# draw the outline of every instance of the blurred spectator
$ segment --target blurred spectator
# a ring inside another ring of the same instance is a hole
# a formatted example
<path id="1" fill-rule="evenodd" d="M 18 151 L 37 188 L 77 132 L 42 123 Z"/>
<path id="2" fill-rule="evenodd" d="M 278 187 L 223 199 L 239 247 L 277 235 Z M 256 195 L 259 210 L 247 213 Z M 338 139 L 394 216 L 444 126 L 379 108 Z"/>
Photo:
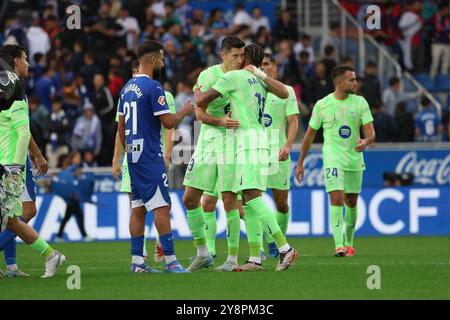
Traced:
<path id="1" fill-rule="evenodd" d="M 111 68 L 109 71 L 108 76 L 108 80 L 109 84 L 108 86 L 110 93 L 113 98 L 114 102 L 118 101 L 117 100 L 118 95 L 120 91 L 124 85 L 125 84 L 123 79 L 120 75 L 117 68 Z"/>
<path id="2" fill-rule="evenodd" d="M 394 142 L 396 139 L 396 134 L 397 136 L 395 125 L 394 118 L 388 114 L 384 112 L 384 107 L 381 103 L 381 106 L 376 105 L 372 105 L 371 108 L 372 115 L 374 119 L 374 125 L 376 136 L 376 142 Z"/>
<path id="3" fill-rule="evenodd" d="M 262 11 L 260 7 L 259 6 L 255 6 L 252 10 L 252 18 L 251 31 L 254 35 L 255 34 L 257 33 L 260 27 L 264 27 L 268 32 L 271 32 L 271 29 L 268 17 L 264 16 L 262 16 Z"/>
<path id="4" fill-rule="evenodd" d="M 236 33 L 241 27 L 243 25 L 247 25 L 245 26 L 251 27 L 253 23 L 253 19 L 245 9 L 243 3 L 239 2 L 235 5 L 235 14 L 232 21 L 232 25 L 230 29 L 228 30 L 228 34 L 232 35 Z"/>
<path id="5" fill-rule="evenodd" d="M 131 51 L 137 46 L 137 42 L 138 36 L 140 32 L 140 28 L 137 20 L 135 17 L 131 17 L 127 8 L 122 7 L 119 12 L 118 18 L 116 22 L 121 25 L 123 29 L 127 32 L 126 35 L 126 39 L 127 49 Z"/>
<path id="6" fill-rule="evenodd" d="M 366 69 L 366 73 L 362 81 L 361 95 L 367 100 L 369 106 L 374 107 L 379 105 L 381 101 L 381 87 L 380 82 L 377 76 L 378 69 L 377 68 L 377 64 L 373 61 L 368 61 Z"/>
<path id="7" fill-rule="evenodd" d="M 396 105 L 395 118 L 395 125 L 397 129 L 397 137 L 396 142 L 410 142 L 414 141 L 414 119 L 411 113 L 406 111 L 406 102 L 400 102 Z"/>
<path id="8" fill-rule="evenodd" d="M 422 19 L 419 14 L 421 9 L 421 2 L 416 0 L 409 3 L 406 11 L 401 15 L 399 23 L 399 27 L 402 33 L 402 37 L 399 41 L 401 47 L 403 52 L 403 62 L 407 70 L 411 71 L 414 69 L 413 58 L 413 54 L 414 56 L 413 50 L 418 50 L 420 45 L 420 31 L 422 27 Z"/>
<path id="9" fill-rule="evenodd" d="M 49 137 L 49 123 L 50 115 L 46 107 L 39 103 L 39 99 L 35 96 L 31 96 L 29 99 L 30 123 L 30 127 L 31 133 L 36 143 L 43 154 L 45 154 L 45 149 L 46 143 Z"/>
<path id="10" fill-rule="evenodd" d="M 165 25 L 165 29 L 168 31 L 162 36 L 161 41 L 163 43 L 172 42 L 174 45 L 177 53 L 181 52 L 182 47 L 181 43 L 182 33 L 182 29 L 181 25 L 173 23 L 174 22 L 170 22 L 166 24 Z"/>
<path id="11" fill-rule="evenodd" d="M 341 58 L 340 66 L 347 66 L 352 68 L 355 69 L 354 62 L 354 60 L 352 56 L 345 56 Z"/>
<path id="12" fill-rule="evenodd" d="M 183 27 L 187 27 L 190 22 L 192 15 L 192 7 L 189 5 L 188 0 L 177 0 L 175 5 L 176 7 L 175 11 L 175 15 L 180 19 L 183 26 Z"/>
<path id="13" fill-rule="evenodd" d="M 417 141 L 434 142 L 441 141 L 442 127 L 438 114 L 436 110 L 429 99 L 424 96 L 421 98 L 422 110 L 417 114 L 415 120 L 415 136 Z"/>
<path id="14" fill-rule="evenodd" d="M 221 62 L 220 58 L 217 56 L 216 51 L 216 41 L 212 39 L 206 42 L 204 46 L 204 52 L 206 56 L 206 67 L 209 67 L 213 65 L 218 64 Z"/>
<path id="15" fill-rule="evenodd" d="M 185 82 L 179 82 L 177 88 L 177 94 L 175 97 L 175 105 L 177 112 L 182 108 L 184 104 L 187 100 L 191 100 L 191 102 L 195 101 L 194 96 L 192 90 L 192 86 Z M 191 138 L 193 127 L 194 115 L 190 116 L 186 116 L 181 122 L 176 129 L 180 129 L 181 136 L 183 137 L 183 141 L 189 142 Z"/>
<path id="16" fill-rule="evenodd" d="M 403 59 L 402 54 L 402 50 L 399 44 L 399 40 L 402 38 L 402 33 L 398 25 L 400 17 L 400 4 L 397 4 L 393 1 L 387 1 L 385 5 L 385 9 L 382 14 L 381 25 L 384 27 L 380 30 L 379 34 L 380 40 L 381 38 L 383 42 L 391 51 L 398 59 Z"/>
<path id="17" fill-rule="evenodd" d="M 432 48 L 432 62 L 430 72 L 430 77 L 434 78 L 437 73 L 438 67 L 441 62 L 440 74 L 448 74 L 449 70 L 450 50 L 450 41 L 449 43 L 450 36 L 449 3 L 443 3 L 439 6 L 439 10 L 432 19 L 432 35 L 433 33 L 432 41 L 433 39 Z"/>
<path id="18" fill-rule="evenodd" d="M 273 39 L 271 34 L 265 27 L 261 26 L 254 37 L 254 43 L 259 45 L 265 49 L 266 52 L 268 50 L 272 51 L 271 46 L 272 48 L 273 43 Z"/>
<path id="19" fill-rule="evenodd" d="M 77 120 L 73 132 L 71 143 L 72 148 L 81 152 L 88 151 L 88 150 L 93 151 L 95 156 L 98 156 L 101 150 L 102 142 L 102 131 L 101 124 L 100 120 L 96 114 L 95 114 L 93 105 L 88 102 L 84 105 L 82 117 L 81 115 Z"/>
<path id="20" fill-rule="evenodd" d="M 309 54 L 309 62 L 314 64 L 315 58 L 314 50 L 311 44 L 311 38 L 309 35 L 305 34 L 302 38 L 301 42 L 297 42 L 294 46 L 294 51 L 296 56 L 298 57 L 301 51 L 307 51 Z"/>
<path id="21" fill-rule="evenodd" d="M 47 17 L 45 21 L 45 30 L 48 35 L 49 38 L 51 43 L 54 44 L 61 31 L 61 28 L 59 27 L 59 23 L 56 16 L 52 14 Z"/>
<path id="22" fill-rule="evenodd" d="M 332 81 L 330 77 L 326 72 L 326 66 L 324 62 L 318 61 L 315 65 L 315 74 L 311 78 L 307 85 L 306 96 L 306 100 L 311 106 L 317 101 L 321 99 L 330 93 L 334 91 L 334 86 Z"/>
<path id="23" fill-rule="evenodd" d="M 384 90 L 382 97 L 382 101 L 385 106 L 386 113 L 392 116 L 394 116 L 397 104 L 403 102 L 419 98 L 422 94 L 422 91 L 407 93 L 403 92 L 403 90 L 400 90 L 401 86 L 401 80 L 397 77 L 392 77 L 389 81 L 389 87 Z"/>
<path id="24" fill-rule="evenodd" d="M 341 49 L 340 44 L 341 40 L 340 29 L 340 23 L 335 21 L 330 23 L 330 28 L 329 32 L 325 35 L 321 37 L 320 50 L 321 57 L 326 57 L 327 55 L 325 50 L 327 46 L 332 46 L 334 49 L 334 53 L 336 62 L 340 63 L 340 51 Z"/>
<path id="25" fill-rule="evenodd" d="M 52 109 L 51 99 L 55 96 L 56 88 L 54 84 L 52 79 L 53 75 L 52 72 L 48 66 L 42 68 L 42 76 L 35 82 L 34 89 L 35 94 L 39 99 L 39 100 L 47 109 L 50 112 Z"/>
<path id="26" fill-rule="evenodd" d="M 26 33 L 24 32 L 25 28 L 16 15 L 12 15 L 5 18 L 4 25 L 4 41 L 3 45 L 10 44 L 14 44 L 19 45 L 25 48 L 28 53 L 29 49 L 29 45 Z"/>
<path id="27" fill-rule="evenodd" d="M 280 43 L 279 53 L 275 55 L 275 57 L 278 67 L 278 76 L 280 80 L 285 83 L 289 80 L 292 79 L 298 80 L 299 75 L 298 74 L 298 65 L 293 49 L 292 45 L 292 41 L 286 40 L 282 40 Z"/>
<path id="28" fill-rule="evenodd" d="M 56 168 L 58 159 L 62 154 L 66 154 L 69 152 L 68 143 L 68 135 L 70 130 L 69 121 L 64 110 L 62 108 L 62 103 L 61 98 L 57 97 L 52 100 L 52 111 L 50 115 L 49 132 L 49 142 L 46 147 L 46 152 L 48 163 L 50 168 Z"/>
<path id="29" fill-rule="evenodd" d="M 46 56 L 43 54 L 39 52 L 38 52 L 34 54 L 33 59 L 34 63 L 32 68 L 31 69 L 33 72 L 34 77 L 34 81 L 38 80 L 41 77 L 43 68 L 45 67 L 47 63 L 46 60 Z"/>
<path id="30" fill-rule="evenodd" d="M 310 63 L 309 54 L 307 51 L 301 51 L 299 55 L 299 71 L 304 81 L 314 75 L 314 64 Z"/>
<path id="31" fill-rule="evenodd" d="M 97 167 L 98 165 L 96 159 L 95 161 L 95 156 L 93 152 L 89 150 L 84 152 L 83 157 L 82 167 L 84 168 L 88 168 Z"/>
<path id="32" fill-rule="evenodd" d="M 298 32 L 296 23 L 292 20 L 290 13 L 288 10 L 282 10 L 281 13 L 280 17 L 278 20 L 274 29 L 274 38 L 278 39 L 278 41 L 285 40 L 289 40 L 296 41 L 298 38 Z"/>
<path id="33" fill-rule="evenodd" d="M 174 2 L 170 1 L 165 1 L 164 3 L 165 13 L 165 17 L 163 20 L 163 27 L 165 27 L 172 24 L 177 25 L 181 28 L 182 27 L 182 23 L 180 19 L 175 13 L 175 6 Z"/>
<path id="34" fill-rule="evenodd" d="M 50 42 L 48 34 L 41 28 L 39 16 L 37 12 L 33 12 L 33 17 L 31 22 L 31 26 L 28 29 L 27 33 L 27 37 L 29 45 L 29 51 L 28 53 L 29 57 L 35 57 L 35 53 L 40 53 L 45 55 L 50 49 Z M 31 62 L 33 66 L 37 61 L 32 60 Z"/>
<path id="35" fill-rule="evenodd" d="M 327 45 L 324 50 L 324 58 L 321 60 L 325 63 L 326 67 L 326 72 L 327 74 L 331 74 L 332 69 L 337 66 L 335 50 L 335 47 L 331 45 Z"/>
<path id="36" fill-rule="evenodd" d="M 84 79 L 84 83 L 87 89 L 89 94 L 93 93 L 94 89 L 93 80 L 95 74 L 97 73 L 101 73 L 101 71 L 99 67 L 95 63 L 94 57 L 92 52 L 86 52 L 84 55 L 84 65 L 79 72 L 83 75 Z"/>
<path id="37" fill-rule="evenodd" d="M 162 25 L 163 20 L 166 15 L 165 7 L 164 5 L 164 1 L 160 0 L 154 0 L 150 8 L 153 13 L 154 17 L 154 25 L 157 27 L 163 26 Z"/>
<path id="38" fill-rule="evenodd" d="M 95 92 L 91 102 L 92 102 L 94 109 L 100 120 L 101 124 L 102 139 L 101 148 L 101 154 L 98 161 L 102 164 L 108 164 L 110 159 L 112 159 L 114 138 L 115 134 L 115 127 L 111 125 L 113 122 L 115 115 L 115 105 L 109 89 L 105 84 L 104 78 L 102 74 L 96 74 L 94 77 L 94 88 Z M 99 155 L 97 151 L 95 155 Z"/>

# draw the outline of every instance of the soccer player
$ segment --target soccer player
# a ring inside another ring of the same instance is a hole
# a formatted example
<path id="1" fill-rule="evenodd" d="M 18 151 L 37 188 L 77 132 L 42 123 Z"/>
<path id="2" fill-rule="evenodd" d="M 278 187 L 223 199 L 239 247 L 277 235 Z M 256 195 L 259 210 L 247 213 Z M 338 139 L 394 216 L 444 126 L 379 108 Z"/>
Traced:
<path id="1" fill-rule="evenodd" d="M 245 48 L 244 69 L 231 71 L 223 75 L 212 88 L 203 93 L 199 90 L 195 91 L 197 105 L 202 106 L 221 96 L 230 96 L 231 114 L 234 119 L 239 119 L 240 125 L 235 131 L 236 144 L 235 155 L 235 178 L 233 190 L 237 192 L 242 191 L 248 239 L 250 248 L 250 257 L 247 263 L 235 270 L 245 271 L 262 270 L 260 251 L 260 240 L 257 234 L 262 222 L 264 227 L 269 229 L 275 241 L 280 252 L 280 262 L 275 270 L 279 271 L 287 269 L 295 260 L 297 253 L 295 249 L 290 247 L 279 227 L 274 215 L 262 199 L 261 192 L 266 190 L 267 182 L 267 176 L 269 172 L 269 156 L 266 132 L 263 122 L 264 109 L 268 91 L 283 99 L 288 98 L 289 94 L 285 86 L 280 82 L 272 78 L 256 67 L 261 66 L 264 56 L 264 51 L 260 46 L 251 44 Z"/>
<path id="2" fill-rule="evenodd" d="M 270 188 L 276 205 L 276 219 L 285 238 L 291 211 L 288 205 L 288 195 L 290 187 L 290 164 L 291 166 L 290 152 L 296 136 L 298 128 L 298 117 L 299 111 L 296 96 L 294 90 L 291 86 L 286 86 L 289 93 L 288 99 L 281 99 L 269 92 L 267 96 L 266 106 L 264 116 L 264 124 L 267 130 L 268 138 L 270 142 L 270 167 L 273 169 L 268 177 L 267 188 Z M 270 54 L 265 52 L 262 66 L 262 70 L 275 80 L 277 73 L 277 66 L 274 57 Z M 263 230 L 269 247 L 269 256 L 274 258 L 278 256 L 278 251 L 275 243 L 268 230 Z M 286 127 L 289 129 L 286 138 Z"/>
<path id="3" fill-rule="evenodd" d="M 375 133 L 373 125 L 373 119 L 367 101 L 362 97 L 354 94 L 357 84 L 356 75 L 353 69 L 347 66 L 337 66 L 332 71 L 332 78 L 335 88 L 334 92 L 316 102 L 302 145 L 295 175 L 299 182 L 303 178 L 304 172 L 303 163 L 317 132 L 322 126 L 324 135 L 323 150 L 323 165 L 325 185 L 330 201 L 329 213 L 335 245 L 335 257 L 354 256 L 355 251 L 353 242 L 357 217 L 357 204 L 358 196 L 361 191 L 363 176 L 365 165 L 362 152 L 375 140 Z M 343 233 L 343 214 L 345 204 L 345 244 Z M 364 138 L 359 137 L 361 128 Z"/>
<path id="4" fill-rule="evenodd" d="M 239 121 L 230 117 L 228 96 L 224 96 L 196 109 L 197 120 L 202 121 L 200 136 L 194 153 L 189 163 L 184 180 L 185 191 L 183 202 L 187 210 L 187 216 L 190 229 L 192 233 L 197 250 L 196 257 L 187 269 L 192 271 L 211 266 L 214 258 L 209 254 L 205 234 L 205 215 L 208 222 L 207 227 L 212 226 L 211 222 L 215 217 L 215 210 L 205 214 L 200 203 L 203 192 L 213 192 L 217 184 L 217 191 L 222 194 L 227 221 L 227 233 L 228 257 L 224 264 L 216 268 L 216 271 L 230 271 L 237 266 L 237 258 L 239 245 L 240 227 L 239 213 L 237 207 L 237 195 L 233 192 L 234 176 L 234 135 L 227 133 L 227 129 L 232 129 L 239 126 Z M 224 63 L 212 66 L 201 73 L 195 87 L 205 91 L 212 87 L 223 75 L 230 71 L 240 69 L 244 59 L 244 51 L 245 43 L 236 36 L 228 36 L 223 39 L 221 45 L 221 57 Z M 212 246 L 213 254 L 216 249 Z"/>
<path id="5" fill-rule="evenodd" d="M 138 273 L 159 272 L 146 265 L 143 256 L 145 221 L 146 213 L 153 210 L 155 224 L 159 233 L 165 261 L 164 272 L 183 273 L 187 272 L 178 261 L 174 253 L 173 238 L 170 221 L 170 213 L 171 203 L 168 188 L 166 166 L 164 162 L 162 147 L 161 124 L 168 129 L 174 128 L 184 117 L 194 112 L 194 107 L 188 103 L 176 114 L 171 114 L 164 92 L 160 83 L 152 79 L 154 71 L 160 69 L 164 66 L 164 54 L 163 47 L 158 41 L 146 40 L 136 49 L 139 62 L 139 73 L 129 80 L 120 93 L 119 116 L 119 137 L 127 155 L 128 167 L 131 182 L 132 200 L 132 206 L 130 220 L 131 248 L 132 261 L 131 272 Z"/>
<path id="6" fill-rule="evenodd" d="M 20 219 L 23 209 L 29 214 L 28 218 L 36 213 L 36 208 L 32 198 L 24 200 L 31 203 L 22 208 L 21 198 L 25 188 L 26 174 L 24 170 L 27 160 L 27 152 L 31 137 L 29 125 L 28 105 L 23 87 L 17 90 L 16 94 L 12 97 L 13 101 L 9 109 L 0 112 L 0 189 L 2 196 L 0 200 L 0 212 L 2 220 L 2 231 L 5 225 L 13 233 L 17 235 L 34 250 L 45 256 L 45 274 L 41 277 L 46 278 L 54 276 L 57 270 L 66 260 L 65 256 L 55 250 L 30 226 Z M 27 56 L 24 49 L 15 45 L 8 45 L 1 48 L 0 53 L 0 58 L 8 62 L 22 78 L 28 76 L 28 67 Z M 41 161 L 38 165 L 38 172 L 46 171 L 46 163 Z M 32 143 L 32 153 L 37 156 L 36 145 Z M 10 233 L 9 237 L 15 238 Z M 29 172 L 28 178 L 32 178 Z M 19 80 L 18 86 L 22 85 Z"/>
<path id="7" fill-rule="evenodd" d="M 127 158 L 124 157 L 125 153 L 120 142 L 119 133 L 117 130 L 116 135 L 114 153 L 112 164 L 114 178 L 119 182 L 119 176 L 121 176 L 121 187 L 120 191 L 128 194 L 130 202 L 130 209 L 131 207 L 131 191 L 130 178 L 128 168 Z M 173 144 L 171 137 L 174 129 L 163 129 L 162 137 L 163 135 L 164 160 L 167 172 L 169 170 L 171 153 Z M 159 237 L 157 236 L 155 244 L 154 257 L 155 262 L 164 262 L 164 258 L 161 245 L 159 241 Z M 169 91 L 164 91 L 167 99 L 167 103 L 169 106 L 172 113 L 176 113 L 175 103 L 173 95 Z M 134 77 L 139 71 L 139 60 L 132 61 L 132 76 Z M 144 244 L 143 253 L 146 260 L 148 259 L 148 255 L 144 237 Z M 116 115 L 116 122 L 120 121 L 118 112 Z M 122 164 L 120 164 L 120 159 L 123 158 Z"/>

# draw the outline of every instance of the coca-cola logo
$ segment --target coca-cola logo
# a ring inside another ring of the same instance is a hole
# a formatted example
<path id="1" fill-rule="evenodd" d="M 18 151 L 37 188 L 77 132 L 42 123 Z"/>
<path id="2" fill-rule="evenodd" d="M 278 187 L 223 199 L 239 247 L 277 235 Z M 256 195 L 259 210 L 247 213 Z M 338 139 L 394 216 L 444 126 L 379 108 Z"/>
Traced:
<path id="1" fill-rule="evenodd" d="M 295 186 L 300 187 L 306 186 L 309 187 L 320 187 L 324 186 L 323 166 L 323 162 L 322 153 L 310 153 L 305 159 L 303 164 L 304 166 L 304 177 L 302 181 L 298 182 L 296 178 L 293 178 L 293 182 Z M 296 164 L 293 163 L 293 170 L 295 173 Z"/>
<path id="2" fill-rule="evenodd" d="M 395 170 L 396 173 L 412 173 L 415 177 L 415 183 L 426 184 L 424 185 L 432 184 L 445 185 L 450 183 L 450 154 L 446 157 L 442 159 L 430 158 L 432 159 L 418 159 L 418 156 L 416 152 L 407 152 L 398 163 Z"/>

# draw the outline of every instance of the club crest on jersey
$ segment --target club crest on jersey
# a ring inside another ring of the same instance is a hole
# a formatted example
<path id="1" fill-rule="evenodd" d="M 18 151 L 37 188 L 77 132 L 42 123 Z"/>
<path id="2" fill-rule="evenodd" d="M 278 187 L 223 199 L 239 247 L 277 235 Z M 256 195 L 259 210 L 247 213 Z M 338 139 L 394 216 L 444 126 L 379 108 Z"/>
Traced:
<path id="1" fill-rule="evenodd" d="M 349 126 L 345 125 L 339 128 L 339 134 L 342 138 L 347 139 L 351 136 L 351 128 Z"/>
<path id="2" fill-rule="evenodd" d="M 166 105 L 165 104 L 165 96 L 160 96 L 158 99 L 158 103 L 162 106 Z"/>
<path id="3" fill-rule="evenodd" d="M 265 112 L 263 119 L 265 128 L 266 127 L 269 127 L 272 123 L 273 119 L 270 114 L 266 114 Z"/>

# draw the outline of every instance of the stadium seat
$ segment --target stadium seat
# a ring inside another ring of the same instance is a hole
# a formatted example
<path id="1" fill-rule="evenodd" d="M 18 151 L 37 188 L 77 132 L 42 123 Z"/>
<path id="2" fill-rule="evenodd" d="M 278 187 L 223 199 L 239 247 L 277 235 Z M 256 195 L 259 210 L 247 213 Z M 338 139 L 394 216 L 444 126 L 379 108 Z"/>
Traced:
<path id="1" fill-rule="evenodd" d="M 404 77 L 403 79 L 403 83 L 404 91 L 407 92 L 412 92 L 417 91 L 417 89 L 409 79 Z"/>
<path id="2" fill-rule="evenodd" d="M 426 90 L 430 91 L 434 91 L 434 85 L 432 80 L 429 76 L 428 74 L 422 73 L 417 73 L 419 74 L 415 74 L 414 77 Z"/>
<path id="3" fill-rule="evenodd" d="M 434 90 L 436 91 L 449 92 L 450 90 L 450 75 L 444 74 L 438 74 L 435 78 L 434 86 Z"/>

